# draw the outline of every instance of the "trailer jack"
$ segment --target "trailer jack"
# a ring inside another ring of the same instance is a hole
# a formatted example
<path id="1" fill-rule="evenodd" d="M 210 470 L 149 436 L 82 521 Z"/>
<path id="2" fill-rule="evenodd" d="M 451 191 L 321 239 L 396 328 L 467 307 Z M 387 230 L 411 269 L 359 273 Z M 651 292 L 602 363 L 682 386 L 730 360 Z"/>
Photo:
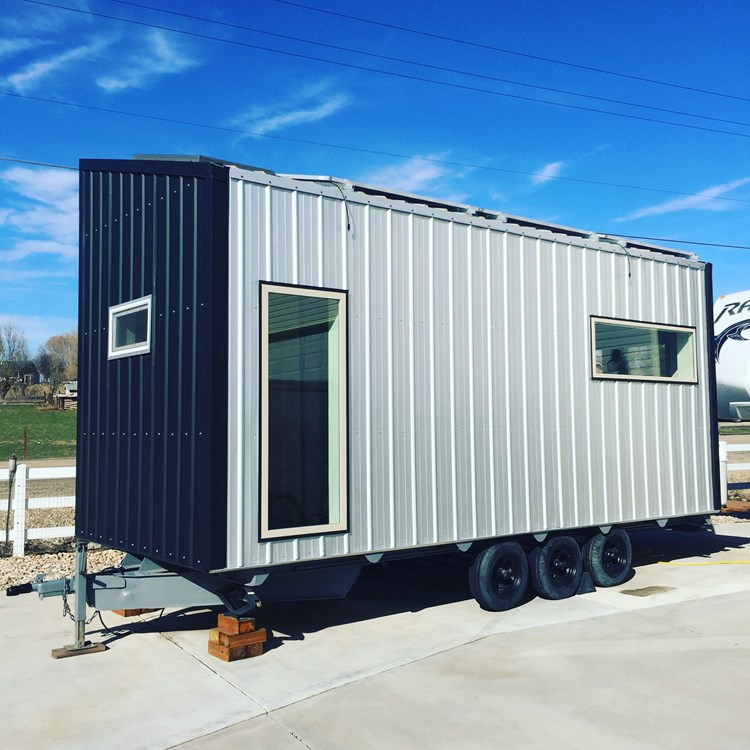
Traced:
<path id="1" fill-rule="evenodd" d="M 42 573 L 30 585 L 31 590 L 36 591 L 41 599 L 59 596 L 63 598 L 64 614 L 75 622 L 75 641 L 71 644 L 52 650 L 52 657 L 58 658 L 106 651 L 105 643 L 94 643 L 85 639 L 85 629 L 99 610 L 163 609 L 169 607 L 223 606 L 231 616 L 243 617 L 262 604 L 249 586 L 215 576 L 189 571 L 175 572 L 164 568 L 149 559 L 126 555 L 120 567 L 96 573 L 86 573 L 88 542 L 77 540 L 76 545 L 75 570 L 72 578 L 45 580 Z M 93 616 L 87 621 L 87 605 L 96 608 Z M 72 610 L 67 601 L 71 593 L 76 600 Z M 22 585 L 14 594 L 29 590 Z"/>
<path id="2" fill-rule="evenodd" d="M 56 659 L 105 651 L 106 647 L 102 642 L 95 643 L 85 639 L 86 615 L 86 583 L 87 543 L 77 540 L 76 545 L 75 567 L 73 579 L 64 578 L 51 581 L 44 581 L 44 575 L 39 575 L 31 585 L 32 590 L 38 591 L 41 599 L 50 596 L 62 596 L 64 604 L 64 614 L 73 618 L 75 626 L 75 639 L 73 643 L 59 648 L 52 649 L 51 656 Z M 68 595 L 76 592 L 84 592 L 84 596 L 76 595 L 74 607 L 72 612 L 68 604 Z"/>

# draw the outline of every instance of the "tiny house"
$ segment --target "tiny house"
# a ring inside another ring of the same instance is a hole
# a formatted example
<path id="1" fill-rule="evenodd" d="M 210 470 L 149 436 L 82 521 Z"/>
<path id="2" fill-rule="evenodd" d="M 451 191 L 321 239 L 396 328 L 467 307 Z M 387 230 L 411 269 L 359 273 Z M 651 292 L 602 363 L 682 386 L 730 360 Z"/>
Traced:
<path id="1" fill-rule="evenodd" d="M 80 167 L 81 222 L 77 536 L 154 561 L 162 568 L 252 585 L 262 600 L 277 581 L 315 573 L 323 591 L 345 590 L 355 577 L 339 574 L 379 560 L 453 550 L 473 556 L 471 586 L 482 606 L 499 610 L 516 602 L 530 575 L 542 595 L 569 595 L 588 565 L 603 586 L 608 563 L 619 581 L 631 565 L 627 528 L 646 523 L 669 525 L 700 521 L 717 508 L 717 444 L 714 393 L 711 267 L 692 254 L 325 176 L 284 175 L 204 157 L 142 157 L 129 160 L 82 160 Z M 555 570 L 568 586 L 556 590 Z"/>

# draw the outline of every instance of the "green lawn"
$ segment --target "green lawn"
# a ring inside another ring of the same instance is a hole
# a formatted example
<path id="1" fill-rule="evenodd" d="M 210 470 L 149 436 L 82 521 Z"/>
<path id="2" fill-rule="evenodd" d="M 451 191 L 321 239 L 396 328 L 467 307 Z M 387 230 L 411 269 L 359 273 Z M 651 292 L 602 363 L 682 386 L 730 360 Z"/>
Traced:
<path id="1" fill-rule="evenodd" d="M 750 434 L 750 425 L 746 424 L 738 425 L 732 425 L 722 424 L 719 428 L 720 435 L 741 435 Z"/>
<path id="2" fill-rule="evenodd" d="M 28 459 L 65 458 L 74 458 L 76 453 L 76 424 L 77 412 L 73 410 L 63 411 L 32 405 L 5 404 L 0 402 L 0 465 L 6 465 L 8 456 L 15 452 L 20 462 L 24 454 L 24 428 L 28 428 Z"/>

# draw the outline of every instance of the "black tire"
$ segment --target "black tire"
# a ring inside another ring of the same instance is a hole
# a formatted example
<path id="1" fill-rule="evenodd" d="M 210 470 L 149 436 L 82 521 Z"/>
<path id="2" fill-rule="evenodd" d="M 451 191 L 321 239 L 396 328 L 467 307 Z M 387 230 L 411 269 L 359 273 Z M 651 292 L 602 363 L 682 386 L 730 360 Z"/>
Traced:
<path id="1" fill-rule="evenodd" d="M 628 535 L 623 529 L 613 529 L 607 534 L 598 533 L 589 539 L 584 545 L 582 554 L 585 571 L 589 572 L 596 586 L 603 587 L 609 587 L 618 585 L 628 580 L 632 567 L 632 546 Z"/>
<path id="2" fill-rule="evenodd" d="M 534 589 L 539 596 L 546 599 L 555 600 L 563 599 L 575 595 L 578 591 L 583 571 L 581 552 L 577 542 L 572 537 L 566 536 L 549 538 L 542 546 L 533 549 L 529 556 L 529 563 L 531 579 Z"/>
<path id="3" fill-rule="evenodd" d="M 469 571 L 469 583 L 472 594 L 482 608 L 489 611 L 503 611 L 516 607 L 524 601 L 529 583 L 529 568 L 526 553 L 517 542 L 504 542 L 492 546 L 484 550 L 476 557 Z"/>

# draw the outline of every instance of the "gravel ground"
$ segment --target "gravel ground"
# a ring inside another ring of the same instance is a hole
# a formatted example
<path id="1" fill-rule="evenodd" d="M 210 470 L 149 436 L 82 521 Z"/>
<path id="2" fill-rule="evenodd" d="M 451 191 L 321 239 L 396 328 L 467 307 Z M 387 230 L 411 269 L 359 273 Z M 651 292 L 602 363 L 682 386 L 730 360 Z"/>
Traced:
<path id="1" fill-rule="evenodd" d="M 42 554 L 28 554 L 23 557 L 6 557 L 0 558 L 0 591 L 10 586 L 32 581 L 38 573 L 45 573 L 47 579 L 54 579 L 64 576 L 71 577 L 74 571 L 75 552 L 68 552 L 56 551 Z M 88 569 L 92 571 L 101 570 L 108 567 L 117 567 L 124 556 L 121 551 L 100 548 L 88 550 Z"/>
<path id="2" fill-rule="evenodd" d="M 744 512 L 725 512 L 712 518 L 712 522 L 715 524 L 738 523 L 745 523 L 750 522 L 750 512 L 746 511 Z"/>

